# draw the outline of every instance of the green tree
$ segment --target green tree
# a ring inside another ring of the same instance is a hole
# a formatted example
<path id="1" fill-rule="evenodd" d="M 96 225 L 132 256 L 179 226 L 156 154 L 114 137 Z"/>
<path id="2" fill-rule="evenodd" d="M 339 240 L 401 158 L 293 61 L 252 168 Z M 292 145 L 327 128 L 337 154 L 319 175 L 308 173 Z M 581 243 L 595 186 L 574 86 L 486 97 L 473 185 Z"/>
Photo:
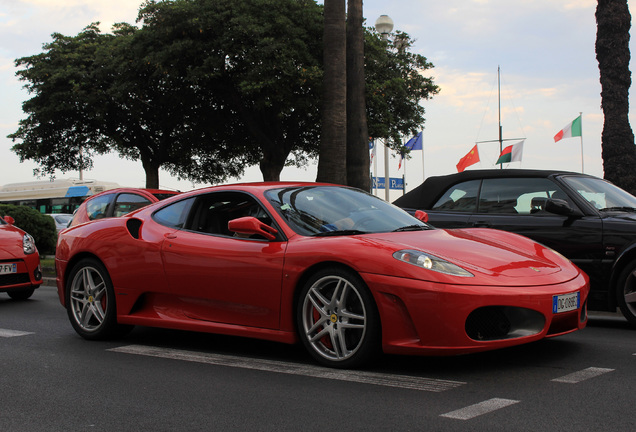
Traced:
<path id="1" fill-rule="evenodd" d="M 421 103 L 439 93 L 440 89 L 434 83 L 432 78 L 425 76 L 426 71 L 434 67 L 424 56 L 410 52 L 413 42 L 408 34 L 397 31 L 392 39 L 384 40 L 376 31 L 367 31 L 365 37 L 365 51 L 366 95 L 369 135 L 375 138 L 382 138 L 388 141 L 390 147 L 397 151 L 402 150 L 402 140 L 404 136 L 410 137 L 423 127 L 425 120 L 425 108 Z"/>
<path id="2" fill-rule="evenodd" d="M 90 168 L 93 155 L 114 152 L 126 158 L 142 161 L 149 187 L 159 187 L 159 167 L 178 177 L 198 182 L 216 183 L 241 174 L 246 166 L 259 164 L 264 180 L 277 180 L 285 164 L 302 166 L 318 155 L 321 127 L 323 60 L 323 7 L 310 0 L 173 0 L 144 2 L 139 12 L 140 28 L 124 23 L 116 25 L 112 34 L 102 34 L 94 23 L 73 37 L 56 34 L 41 54 L 16 60 L 18 75 L 33 96 L 22 105 L 27 116 L 11 136 L 17 142 L 12 149 L 23 159 L 32 159 L 40 165 L 39 174 Z M 416 130 L 423 122 L 423 109 L 418 103 L 438 90 L 421 72 L 430 66 L 423 57 L 409 53 L 410 39 L 404 34 L 401 49 L 386 50 L 386 45 L 374 32 L 367 30 L 365 36 L 367 51 L 366 93 L 372 137 L 395 137 Z"/>
<path id="3" fill-rule="evenodd" d="M 598 0 L 596 13 L 597 27 L 596 53 L 600 74 L 602 106 L 604 117 L 604 124 L 602 134 L 602 154 L 605 178 L 631 193 L 636 195 L 636 149 L 634 145 L 634 135 L 628 119 L 629 109 L 629 88 L 631 84 L 631 73 L 629 69 L 630 55 L 629 45 L 631 21 L 631 17 L 626 0 Z"/>

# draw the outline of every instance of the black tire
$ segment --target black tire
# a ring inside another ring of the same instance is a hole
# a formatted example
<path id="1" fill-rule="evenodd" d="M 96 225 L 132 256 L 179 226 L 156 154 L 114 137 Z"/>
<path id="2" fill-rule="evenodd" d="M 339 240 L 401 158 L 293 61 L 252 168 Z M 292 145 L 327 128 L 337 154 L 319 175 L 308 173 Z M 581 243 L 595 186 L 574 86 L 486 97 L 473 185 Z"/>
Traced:
<path id="1" fill-rule="evenodd" d="M 88 257 L 78 262 L 73 268 L 67 281 L 65 294 L 67 314 L 75 331 L 85 339 L 94 340 L 108 339 L 122 335 L 132 330 L 132 326 L 117 325 L 115 296 L 112 283 L 106 268 L 97 260 Z"/>
<path id="2" fill-rule="evenodd" d="M 34 292 L 34 288 L 27 288 L 29 289 L 24 289 L 7 291 L 7 293 L 11 299 L 18 301 L 23 301 L 28 299 L 32 296 Z"/>
<path id="3" fill-rule="evenodd" d="M 326 366 L 337 368 L 348 368 L 359 367 L 375 358 L 380 352 L 381 332 L 380 319 L 372 295 L 360 277 L 352 271 L 335 267 L 321 270 L 315 274 L 306 282 L 299 295 L 296 307 L 297 328 L 300 339 L 307 350 L 318 362 Z"/>
<path id="4" fill-rule="evenodd" d="M 636 326 L 636 259 L 627 265 L 623 270 L 620 275 L 616 289 L 617 300 L 620 310 L 627 320 L 634 326 Z"/>

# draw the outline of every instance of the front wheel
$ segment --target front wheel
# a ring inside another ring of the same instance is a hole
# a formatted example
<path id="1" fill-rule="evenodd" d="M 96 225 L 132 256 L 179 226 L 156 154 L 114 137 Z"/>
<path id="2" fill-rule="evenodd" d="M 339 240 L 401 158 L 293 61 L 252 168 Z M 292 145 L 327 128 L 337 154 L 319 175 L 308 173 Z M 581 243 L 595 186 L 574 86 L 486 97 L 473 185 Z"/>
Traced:
<path id="1" fill-rule="evenodd" d="M 34 292 L 34 288 L 26 288 L 28 289 L 24 289 L 7 291 L 7 293 L 11 299 L 19 301 L 23 301 L 28 299 L 32 296 Z"/>
<path id="2" fill-rule="evenodd" d="M 360 366 L 373 358 L 380 350 L 380 319 L 372 296 L 367 287 L 357 274 L 346 269 L 333 268 L 320 271 L 310 278 L 301 291 L 297 305 L 297 325 L 300 338 L 308 351 L 317 361 L 329 367 L 348 368 Z"/>
<path id="3" fill-rule="evenodd" d="M 122 326 L 117 324 L 116 315 L 115 297 L 112 283 L 105 267 L 97 260 L 89 258 L 80 261 L 76 264 L 70 274 L 66 288 L 66 300 L 67 312 L 72 325 L 77 333 L 86 339 L 94 340 L 105 339 L 121 335 L 133 328 L 129 326 Z"/>
<path id="4" fill-rule="evenodd" d="M 625 317 L 632 325 L 636 326 L 636 260 L 629 263 L 619 278 L 616 293 L 617 291 L 617 302 L 622 313 Z"/>

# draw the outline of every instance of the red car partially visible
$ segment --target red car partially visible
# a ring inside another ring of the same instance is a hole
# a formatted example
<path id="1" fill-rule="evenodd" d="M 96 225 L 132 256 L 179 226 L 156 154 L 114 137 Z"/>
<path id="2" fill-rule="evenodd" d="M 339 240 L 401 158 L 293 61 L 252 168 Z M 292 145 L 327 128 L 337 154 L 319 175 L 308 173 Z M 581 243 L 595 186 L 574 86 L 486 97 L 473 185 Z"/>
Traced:
<path id="1" fill-rule="evenodd" d="M 5 292 L 14 300 L 27 300 L 43 282 L 39 254 L 32 236 L 14 225 L 14 219 L 9 216 L 0 217 L 0 292 Z"/>
<path id="2" fill-rule="evenodd" d="M 116 188 L 99 193 L 88 198 L 84 201 L 75 213 L 69 226 L 74 226 L 97 219 L 113 217 L 119 217 L 152 203 L 154 203 L 169 197 L 179 194 L 180 192 L 176 191 L 156 189 L 122 188 Z"/>

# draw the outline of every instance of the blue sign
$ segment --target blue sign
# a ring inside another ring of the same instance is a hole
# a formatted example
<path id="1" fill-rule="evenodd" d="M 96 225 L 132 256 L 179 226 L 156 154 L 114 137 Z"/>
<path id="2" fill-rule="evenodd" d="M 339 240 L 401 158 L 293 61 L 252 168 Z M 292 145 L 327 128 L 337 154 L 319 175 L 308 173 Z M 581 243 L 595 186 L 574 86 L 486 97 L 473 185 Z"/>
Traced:
<path id="1" fill-rule="evenodd" d="M 66 197 L 83 197 L 88 195 L 90 191 L 88 186 L 73 186 L 69 187 L 65 196 Z"/>
<path id="2" fill-rule="evenodd" d="M 389 183 L 390 181 L 389 188 L 391 190 L 404 190 L 404 178 L 389 178 Z M 385 177 L 373 177 L 373 189 L 385 189 Z"/>

